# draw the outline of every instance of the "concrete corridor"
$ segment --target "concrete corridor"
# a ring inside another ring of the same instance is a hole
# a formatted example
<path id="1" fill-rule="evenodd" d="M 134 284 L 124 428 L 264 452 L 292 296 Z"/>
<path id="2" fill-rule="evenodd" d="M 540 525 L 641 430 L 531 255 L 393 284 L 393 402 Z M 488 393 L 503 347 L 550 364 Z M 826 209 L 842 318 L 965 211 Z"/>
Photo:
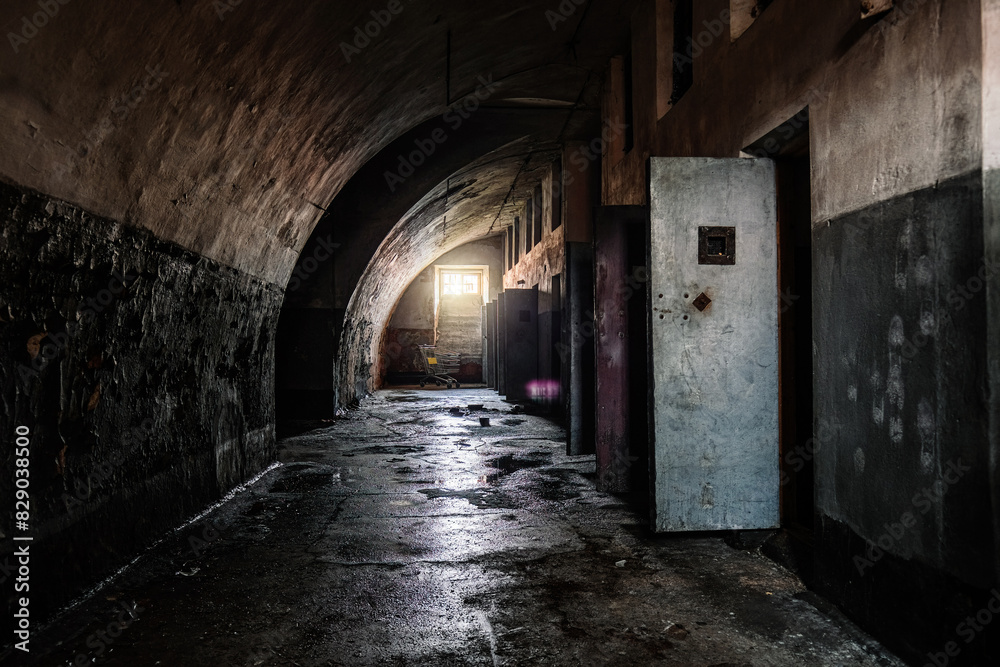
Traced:
<path id="1" fill-rule="evenodd" d="M 225 502 L 166 539 L 36 637 L 32 665 L 425 665 L 644 665 L 725 666 L 898 665 L 902 664 L 805 588 L 797 578 L 758 553 L 733 549 L 716 536 L 652 536 L 641 518 L 620 499 L 594 491 L 594 457 L 565 457 L 562 430 L 544 418 L 515 413 L 490 390 L 383 390 L 344 419 L 281 441 L 279 464 Z M 483 404 L 482 411 L 466 411 L 469 404 Z"/>

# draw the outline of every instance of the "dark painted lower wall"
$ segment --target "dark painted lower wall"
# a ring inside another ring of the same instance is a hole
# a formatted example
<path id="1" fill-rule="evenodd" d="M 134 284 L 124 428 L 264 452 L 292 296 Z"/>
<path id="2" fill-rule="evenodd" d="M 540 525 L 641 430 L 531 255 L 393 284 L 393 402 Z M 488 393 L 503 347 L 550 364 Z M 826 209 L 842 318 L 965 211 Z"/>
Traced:
<path id="1" fill-rule="evenodd" d="M 20 426 L 30 431 L 30 470 L 31 600 L 32 622 L 41 621 L 60 606 L 132 559 L 140 550 L 275 460 L 273 385 L 274 332 L 283 291 L 157 239 L 147 232 L 89 215 L 75 207 L 0 184 L 0 434 L 3 477 L 0 493 L 4 516 L 0 564 L 9 562 L 12 550 L 15 431 Z M 0 570 L 3 594 L 10 604 L 14 583 Z"/>
<path id="2" fill-rule="evenodd" d="M 990 416 L 990 427 L 989 434 L 992 453 L 992 473 L 993 508 L 1000 508 L 1000 272 L 994 272 L 990 277 L 986 292 L 987 304 L 989 371 L 991 384 L 989 408 Z M 985 253 L 988 263 L 993 266 L 1000 265 L 1000 169 L 986 169 L 983 174 L 984 194 L 984 227 Z M 1000 509 L 993 516 L 995 552 L 997 556 L 994 563 L 996 578 L 1000 582 Z"/>
<path id="3" fill-rule="evenodd" d="M 814 455 L 818 515 L 816 582 L 821 591 L 913 664 L 930 663 L 929 654 L 944 654 L 950 664 L 999 664 L 996 637 L 1000 632 L 1000 615 L 977 631 L 960 625 L 986 607 L 996 582 L 988 425 L 986 300 L 982 290 L 984 265 L 982 180 L 978 172 L 857 212 L 814 229 L 814 348 L 816 439 L 804 456 Z"/>

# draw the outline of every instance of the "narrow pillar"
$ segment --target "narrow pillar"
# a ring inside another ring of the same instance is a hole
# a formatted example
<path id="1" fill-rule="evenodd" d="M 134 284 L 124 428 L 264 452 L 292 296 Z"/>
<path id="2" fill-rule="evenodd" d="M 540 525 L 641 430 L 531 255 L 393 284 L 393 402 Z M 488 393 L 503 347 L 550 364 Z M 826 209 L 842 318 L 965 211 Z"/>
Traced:
<path id="1" fill-rule="evenodd" d="M 620 207 L 601 207 L 596 211 L 594 233 L 596 328 L 595 350 L 596 354 L 596 413 L 595 436 L 597 485 L 600 490 L 611 492 L 628 492 L 630 488 L 629 429 L 629 330 L 625 288 L 628 282 L 627 222 Z"/>
<path id="2" fill-rule="evenodd" d="M 505 308 L 506 296 L 504 291 L 498 295 L 497 308 L 497 390 L 499 394 L 505 396 L 507 393 L 507 343 L 505 321 Z"/>
<path id="3" fill-rule="evenodd" d="M 581 455 L 594 453 L 595 403 L 594 360 L 594 303 L 593 248 L 591 243 L 572 242 L 566 244 L 568 332 L 568 339 L 563 348 L 568 358 L 569 376 L 567 415 L 567 455 Z"/>

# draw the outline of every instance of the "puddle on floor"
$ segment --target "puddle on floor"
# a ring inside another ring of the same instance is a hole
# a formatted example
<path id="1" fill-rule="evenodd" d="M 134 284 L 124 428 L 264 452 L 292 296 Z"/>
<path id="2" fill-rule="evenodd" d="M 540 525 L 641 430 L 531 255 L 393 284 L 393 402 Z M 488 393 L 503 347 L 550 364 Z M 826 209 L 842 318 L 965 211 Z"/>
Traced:
<path id="1" fill-rule="evenodd" d="M 427 397 L 414 394 L 390 394 L 385 397 L 386 401 L 393 403 L 413 403 L 425 400 Z"/>
<path id="2" fill-rule="evenodd" d="M 536 468 L 550 464 L 553 456 L 547 453 L 532 453 L 525 457 L 520 457 L 510 454 L 487 460 L 487 466 L 493 470 L 487 473 L 482 480 L 489 484 L 495 484 L 501 479 L 520 470 Z"/>
<path id="3" fill-rule="evenodd" d="M 462 490 L 454 490 L 435 488 L 421 489 L 418 491 L 425 495 L 430 500 L 445 498 L 453 498 L 464 499 L 472 505 L 480 509 L 516 509 L 520 506 L 507 496 L 492 489 L 485 489 L 481 488 Z"/>
<path id="4" fill-rule="evenodd" d="M 300 493 L 317 489 L 333 484 L 334 474 L 327 472 L 322 473 L 300 474 L 285 476 L 275 481 L 269 489 L 269 493 Z"/>
<path id="5" fill-rule="evenodd" d="M 375 454 L 390 455 L 413 454 L 425 452 L 426 448 L 422 446 L 400 445 L 377 445 L 354 451 L 357 454 Z"/>

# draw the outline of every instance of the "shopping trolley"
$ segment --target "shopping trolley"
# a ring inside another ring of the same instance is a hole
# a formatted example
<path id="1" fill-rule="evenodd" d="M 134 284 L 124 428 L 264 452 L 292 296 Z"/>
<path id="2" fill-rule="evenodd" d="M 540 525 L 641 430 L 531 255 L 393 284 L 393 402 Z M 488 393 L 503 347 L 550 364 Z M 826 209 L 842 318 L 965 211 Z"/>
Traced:
<path id="1" fill-rule="evenodd" d="M 436 346 L 430 345 L 420 345 L 426 376 L 419 383 L 422 388 L 429 382 L 433 382 L 438 386 L 444 384 L 449 388 L 453 386 L 459 389 L 460 383 L 450 374 L 459 372 L 460 366 L 460 357 L 459 353 L 436 352 Z"/>

